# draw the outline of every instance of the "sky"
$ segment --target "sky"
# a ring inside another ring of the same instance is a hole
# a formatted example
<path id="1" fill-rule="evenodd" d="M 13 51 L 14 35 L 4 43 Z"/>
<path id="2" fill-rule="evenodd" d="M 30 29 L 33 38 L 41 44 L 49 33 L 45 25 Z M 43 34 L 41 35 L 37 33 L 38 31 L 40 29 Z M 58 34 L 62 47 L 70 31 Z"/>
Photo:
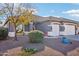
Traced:
<path id="1" fill-rule="evenodd" d="M 79 21 L 79 4 L 77 3 L 36 3 L 38 4 L 33 4 L 36 6 L 37 10 L 37 15 L 46 17 L 49 16 L 62 17 L 73 20 L 78 21 Z"/>
<path id="2" fill-rule="evenodd" d="M 63 18 L 71 19 L 71 20 L 79 21 L 79 4 L 78 3 L 32 3 L 32 4 L 37 9 L 37 12 L 36 15 L 43 16 L 43 17 L 54 16 L 54 17 L 63 17 Z M 0 19 L 2 19 L 2 17 L 0 17 Z M 16 7 L 18 4 L 16 4 Z M 1 5 L 0 6 L 1 6 Z M 4 17 L 3 18 L 4 18 Z"/>

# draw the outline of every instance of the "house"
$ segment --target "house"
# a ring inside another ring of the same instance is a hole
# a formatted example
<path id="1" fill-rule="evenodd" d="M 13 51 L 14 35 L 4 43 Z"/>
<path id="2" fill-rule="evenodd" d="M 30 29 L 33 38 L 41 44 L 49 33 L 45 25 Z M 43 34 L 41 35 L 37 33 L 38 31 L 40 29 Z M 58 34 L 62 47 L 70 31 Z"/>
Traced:
<path id="1" fill-rule="evenodd" d="M 35 29 L 43 31 L 45 34 L 45 35 L 49 36 L 53 36 L 66 35 L 75 35 L 79 33 L 79 22 L 77 21 L 72 20 L 60 17 L 61 18 L 57 17 L 49 16 L 50 17 L 45 17 L 34 15 L 34 19 L 35 17 L 34 21 L 34 25 Z M 21 27 L 21 25 L 17 27 L 17 30 L 22 29 L 22 26 L 23 28 L 24 33 L 29 32 L 30 25 L 26 26 L 24 26 L 22 25 Z M 9 36 L 14 34 L 11 33 L 14 33 L 14 29 L 12 24 L 10 24 L 8 28 L 9 28 Z M 32 26 L 32 23 L 31 24 Z"/>
<path id="2" fill-rule="evenodd" d="M 77 21 L 75 21 L 68 19 L 60 17 L 61 18 L 57 17 L 49 16 L 51 17 L 40 17 L 42 18 L 38 17 L 37 20 L 38 18 L 37 22 L 38 21 L 36 25 L 36 29 L 40 30 L 46 33 L 47 36 L 53 36 L 66 35 L 73 35 L 78 34 L 79 30 L 78 32 L 79 28 L 79 22 Z"/>

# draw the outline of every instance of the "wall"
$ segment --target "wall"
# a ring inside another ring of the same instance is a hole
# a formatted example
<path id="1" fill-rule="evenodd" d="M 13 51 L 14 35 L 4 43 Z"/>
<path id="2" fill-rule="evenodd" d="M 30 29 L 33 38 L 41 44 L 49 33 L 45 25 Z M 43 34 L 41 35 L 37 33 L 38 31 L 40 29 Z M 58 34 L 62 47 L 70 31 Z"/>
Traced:
<path id="1" fill-rule="evenodd" d="M 37 22 L 35 26 L 37 30 L 40 30 L 44 32 L 45 33 L 46 33 L 52 29 L 47 25 L 51 25 L 50 24 L 49 20 L 48 22 L 38 23 Z"/>

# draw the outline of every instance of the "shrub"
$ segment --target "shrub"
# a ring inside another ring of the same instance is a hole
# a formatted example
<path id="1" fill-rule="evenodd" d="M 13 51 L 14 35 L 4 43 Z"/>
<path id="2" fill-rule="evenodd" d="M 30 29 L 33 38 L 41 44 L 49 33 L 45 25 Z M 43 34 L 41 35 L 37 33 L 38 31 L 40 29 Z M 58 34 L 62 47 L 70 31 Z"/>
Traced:
<path id="1" fill-rule="evenodd" d="M 38 30 L 32 30 L 34 31 L 30 31 L 28 34 L 30 42 L 35 43 L 39 43 L 43 41 L 43 32 L 42 32 Z"/>
<path id="2" fill-rule="evenodd" d="M 6 39 L 8 35 L 8 29 L 6 28 L 0 28 L 0 40 Z"/>
<path id="3" fill-rule="evenodd" d="M 26 52 L 31 52 L 32 54 L 38 51 L 37 50 L 36 48 L 27 48 L 23 50 Z"/>
<path id="4" fill-rule="evenodd" d="M 24 56 L 29 56 L 37 52 L 37 49 L 35 48 L 25 48 L 27 49 L 23 49 L 21 53 L 17 55 Z"/>

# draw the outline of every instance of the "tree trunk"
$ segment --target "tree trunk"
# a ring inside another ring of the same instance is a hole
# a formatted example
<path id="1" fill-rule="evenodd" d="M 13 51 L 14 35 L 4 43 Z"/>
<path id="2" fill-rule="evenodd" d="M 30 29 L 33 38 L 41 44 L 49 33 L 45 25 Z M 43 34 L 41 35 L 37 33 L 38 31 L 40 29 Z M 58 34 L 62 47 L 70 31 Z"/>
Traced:
<path id="1" fill-rule="evenodd" d="M 24 30 L 25 32 L 25 28 L 23 24 L 22 24 L 23 36 L 25 35 Z"/>
<path id="2" fill-rule="evenodd" d="M 16 25 L 14 25 L 15 36 L 15 40 L 17 40 L 16 29 Z"/>
<path id="3" fill-rule="evenodd" d="M 29 25 L 30 31 L 33 30 L 33 22 L 30 22 Z"/>

